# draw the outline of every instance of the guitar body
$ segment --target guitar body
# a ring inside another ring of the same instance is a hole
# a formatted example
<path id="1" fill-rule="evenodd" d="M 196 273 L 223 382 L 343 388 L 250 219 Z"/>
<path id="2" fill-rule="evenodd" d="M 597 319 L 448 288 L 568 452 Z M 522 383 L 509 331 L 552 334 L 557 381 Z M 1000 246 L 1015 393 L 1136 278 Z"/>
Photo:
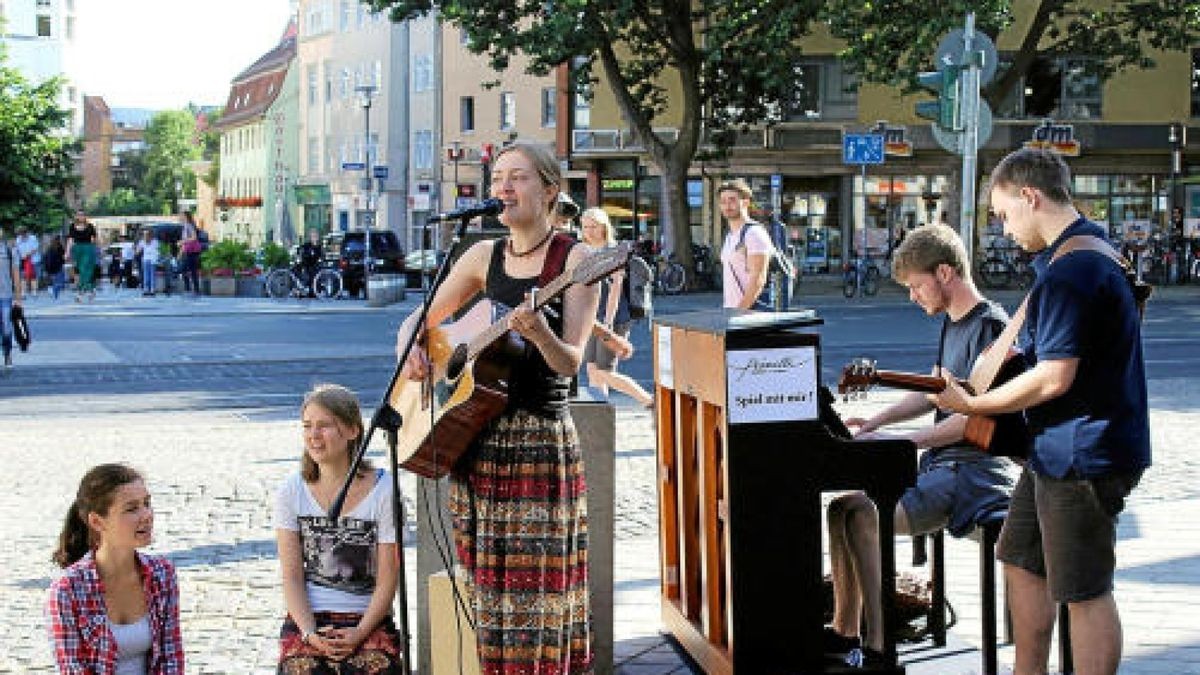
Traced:
<path id="1" fill-rule="evenodd" d="M 1032 436 L 1025 421 L 1023 413 L 1018 411 L 994 416 L 969 415 L 963 439 L 992 455 L 1023 459 L 1027 458 L 1032 445 Z M 1027 370 L 1024 361 L 1017 352 L 1011 351 L 1004 362 L 996 378 L 994 386 L 1002 385 Z"/>
<path id="2" fill-rule="evenodd" d="M 420 476 L 437 479 L 446 475 L 455 467 L 487 424 L 504 411 L 508 401 L 507 386 L 513 355 L 523 351 L 523 343 L 511 332 L 491 344 L 474 360 L 466 360 L 463 335 L 467 326 L 452 324 L 427 331 L 426 349 L 431 362 L 432 376 L 427 380 L 400 380 L 388 403 L 402 417 L 397 446 L 399 466 Z"/>

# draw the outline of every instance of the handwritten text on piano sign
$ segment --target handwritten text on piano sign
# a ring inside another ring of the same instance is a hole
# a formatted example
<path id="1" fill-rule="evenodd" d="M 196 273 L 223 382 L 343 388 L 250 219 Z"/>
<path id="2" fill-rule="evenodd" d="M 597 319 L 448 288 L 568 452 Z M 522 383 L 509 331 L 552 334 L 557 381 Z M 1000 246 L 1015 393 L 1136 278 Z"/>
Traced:
<path id="1" fill-rule="evenodd" d="M 729 351 L 726 355 L 728 407 L 730 423 L 755 423 L 817 419 L 817 392 L 816 351 L 814 347 L 788 347 L 769 349 Z"/>

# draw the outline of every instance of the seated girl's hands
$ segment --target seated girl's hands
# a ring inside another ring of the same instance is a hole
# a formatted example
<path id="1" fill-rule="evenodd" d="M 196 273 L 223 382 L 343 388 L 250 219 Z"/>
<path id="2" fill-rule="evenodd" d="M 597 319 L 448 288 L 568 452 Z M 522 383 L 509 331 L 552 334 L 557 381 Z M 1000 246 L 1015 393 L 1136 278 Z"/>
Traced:
<path id="1" fill-rule="evenodd" d="M 855 438 L 865 438 L 864 434 L 869 434 L 879 427 L 869 420 L 857 417 L 849 417 L 844 420 L 846 427 L 852 431 Z"/>
<path id="2" fill-rule="evenodd" d="M 343 628 L 329 628 L 326 641 L 330 646 L 330 657 L 339 660 L 349 657 L 367 637 L 369 632 L 358 626 Z"/>

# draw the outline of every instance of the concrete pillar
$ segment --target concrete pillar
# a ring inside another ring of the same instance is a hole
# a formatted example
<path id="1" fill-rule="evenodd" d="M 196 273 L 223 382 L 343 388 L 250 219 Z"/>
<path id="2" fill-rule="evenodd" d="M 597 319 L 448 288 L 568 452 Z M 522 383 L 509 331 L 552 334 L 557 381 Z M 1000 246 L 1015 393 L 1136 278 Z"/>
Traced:
<path id="1" fill-rule="evenodd" d="M 588 551 L 591 606 L 595 631 L 595 672 L 600 675 L 613 673 L 613 568 L 615 489 L 615 409 L 608 403 L 575 401 L 570 406 L 583 452 L 588 493 Z M 451 521 L 446 510 L 448 484 L 445 479 L 434 483 L 422 479 L 417 482 L 417 569 L 416 590 L 417 624 L 416 629 L 417 673 L 431 675 L 431 650 L 428 587 L 429 576 L 447 568 L 438 549 L 439 544 L 452 564 L 454 553 Z M 438 630 L 454 630 L 442 625 Z M 435 529 L 429 528 L 430 515 Z"/>

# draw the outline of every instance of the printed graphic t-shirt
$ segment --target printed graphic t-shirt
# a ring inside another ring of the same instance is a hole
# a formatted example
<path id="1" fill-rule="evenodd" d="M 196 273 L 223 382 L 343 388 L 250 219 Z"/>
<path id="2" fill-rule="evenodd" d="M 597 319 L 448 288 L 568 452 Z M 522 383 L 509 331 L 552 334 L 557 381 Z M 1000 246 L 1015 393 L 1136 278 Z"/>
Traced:
<path id="1" fill-rule="evenodd" d="M 391 478 L 381 469 L 375 473 L 376 482 L 370 493 L 352 510 L 344 513 L 337 523 L 331 521 L 298 472 L 288 477 L 277 490 L 274 518 L 276 528 L 299 532 L 307 594 L 313 612 L 332 612 L 365 613 L 376 584 L 377 568 L 376 544 L 397 543 L 393 518 Z"/>

